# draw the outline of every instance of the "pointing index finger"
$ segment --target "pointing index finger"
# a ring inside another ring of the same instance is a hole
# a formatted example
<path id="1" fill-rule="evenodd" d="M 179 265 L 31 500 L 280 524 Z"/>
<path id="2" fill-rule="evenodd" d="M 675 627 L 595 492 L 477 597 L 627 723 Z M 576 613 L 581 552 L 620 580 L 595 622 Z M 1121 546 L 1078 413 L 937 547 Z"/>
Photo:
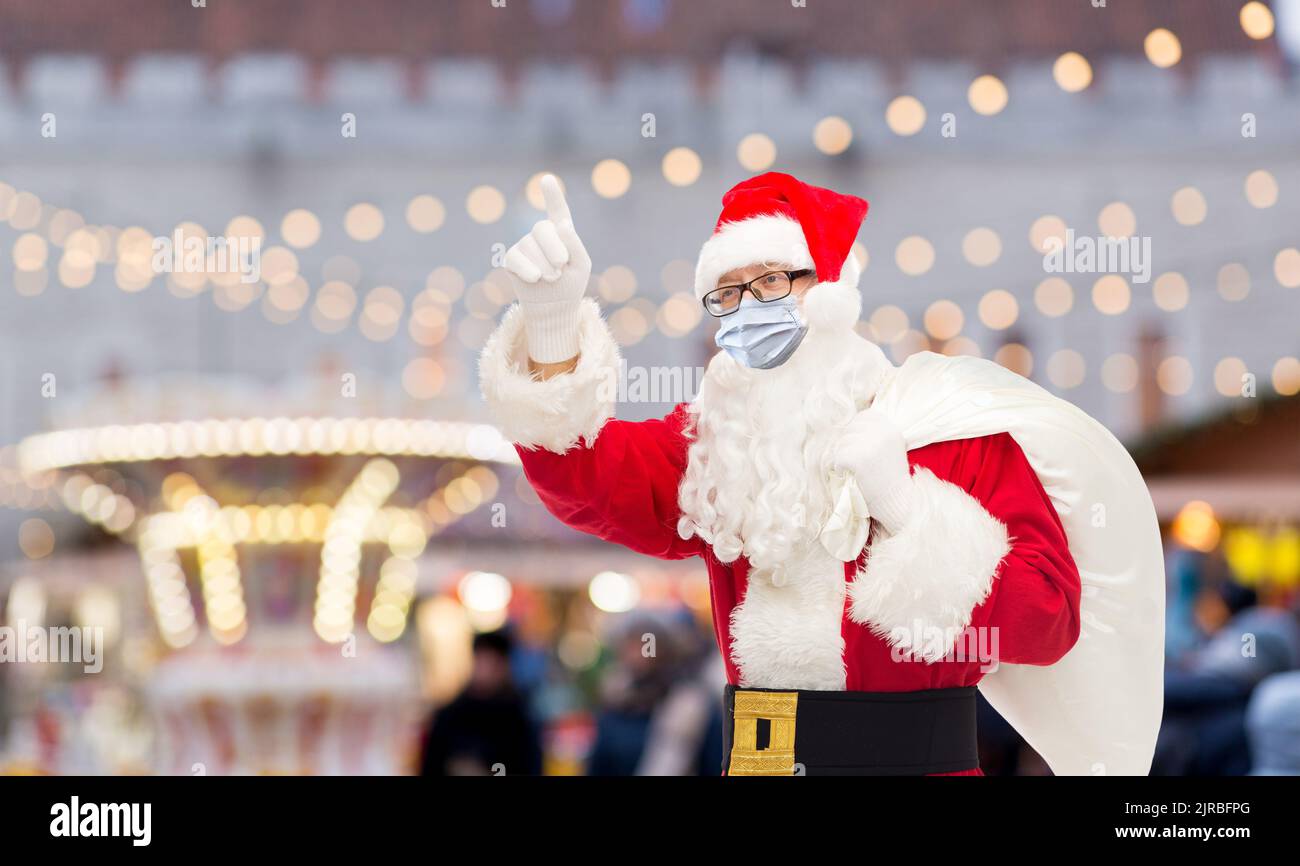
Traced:
<path id="1" fill-rule="evenodd" d="M 572 216 L 559 182 L 555 175 L 547 173 L 540 181 L 547 214 L 549 219 L 556 223 L 567 222 L 572 226 Z"/>

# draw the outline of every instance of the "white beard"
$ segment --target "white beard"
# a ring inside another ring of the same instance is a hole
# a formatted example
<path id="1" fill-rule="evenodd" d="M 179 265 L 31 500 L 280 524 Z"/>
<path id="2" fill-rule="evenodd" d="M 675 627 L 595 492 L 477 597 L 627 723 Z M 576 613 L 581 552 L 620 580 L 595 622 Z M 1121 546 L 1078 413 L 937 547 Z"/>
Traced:
<path id="1" fill-rule="evenodd" d="M 743 553 L 750 566 L 744 598 L 730 613 L 731 657 L 738 667 L 741 686 L 842 691 L 846 682 L 842 633 L 846 588 L 844 564 L 825 551 L 816 539 L 832 507 L 829 486 L 834 449 L 844 426 L 871 401 L 890 366 L 881 351 L 853 330 L 861 308 L 855 287 L 824 283 L 811 289 L 802 308 L 810 330 L 788 362 L 770 371 L 747 369 L 722 352 L 711 361 L 692 409 L 693 421 L 687 468 L 679 493 L 681 536 L 700 535 L 722 562 L 733 562 Z"/>
<path id="2" fill-rule="evenodd" d="M 693 419 L 687 469 L 678 495 L 682 516 L 678 531 L 685 537 L 700 535 L 723 563 L 745 555 L 753 572 L 783 584 L 785 567 L 817 537 L 831 510 L 829 485 L 834 447 L 844 426 L 870 402 L 890 365 L 879 348 L 854 331 L 861 304 L 856 289 L 836 284 L 820 284 L 809 291 L 802 308 L 810 330 L 788 362 L 771 370 L 749 370 L 722 351 L 711 360 L 691 410 Z"/>

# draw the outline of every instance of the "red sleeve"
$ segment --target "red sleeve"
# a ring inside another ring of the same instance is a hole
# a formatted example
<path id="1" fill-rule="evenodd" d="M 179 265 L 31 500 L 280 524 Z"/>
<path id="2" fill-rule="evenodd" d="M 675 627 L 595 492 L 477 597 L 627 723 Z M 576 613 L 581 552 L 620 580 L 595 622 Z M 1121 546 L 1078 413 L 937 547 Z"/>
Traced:
<path id="1" fill-rule="evenodd" d="M 702 552 L 699 538 L 684 540 L 678 536 L 678 490 L 686 467 L 688 440 L 682 432 L 688 417 L 684 403 L 663 419 L 638 422 L 611 420 L 604 425 L 591 445 L 573 447 L 562 455 L 543 449 L 531 450 L 517 446 L 527 478 L 548 510 L 568 526 L 643 553 L 665 559 L 683 559 Z"/>
<path id="2" fill-rule="evenodd" d="M 1003 561 L 988 597 L 973 611 L 972 627 L 996 627 L 999 659 L 1007 663 L 1049 665 L 1060 659 L 1077 641 L 1080 629 L 1080 578 L 1062 524 L 1048 496 L 1020 447 L 1009 434 L 1005 433 L 968 440 L 961 459 L 964 488 L 1007 528 L 1012 548 Z"/>

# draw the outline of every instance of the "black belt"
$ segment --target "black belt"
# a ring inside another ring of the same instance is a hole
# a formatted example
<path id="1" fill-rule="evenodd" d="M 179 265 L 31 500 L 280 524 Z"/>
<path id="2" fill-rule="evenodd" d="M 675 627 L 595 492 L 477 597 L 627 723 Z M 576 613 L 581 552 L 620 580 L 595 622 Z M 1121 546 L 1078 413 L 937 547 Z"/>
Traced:
<path id="1" fill-rule="evenodd" d="M 977 769 L 976 687 L 948 688 L 907 692 L 793 691 L 725 687 L 724 761 L 723 770 L 726 775 L 921 775 Z"/>

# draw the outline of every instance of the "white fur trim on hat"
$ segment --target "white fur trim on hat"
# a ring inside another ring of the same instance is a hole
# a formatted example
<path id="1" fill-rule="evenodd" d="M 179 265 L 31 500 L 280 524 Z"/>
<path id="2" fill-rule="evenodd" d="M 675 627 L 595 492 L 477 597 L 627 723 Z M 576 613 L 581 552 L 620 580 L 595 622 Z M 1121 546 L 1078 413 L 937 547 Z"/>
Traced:
<path id="1" fill-rule="evenodd" d="M 589 446 L 614 413 L 620 357 L 618 347 L 601 316 L 599 306 L 590 298 L 583 300 L 580 311 L 578 364 L 573 371 L 544 380 L 535 379 L 528 370 L 523 310 L 515 304 L 487 342 L 480 359 L 480 385 L 493 418 L 508 440 L 528 448 L 541 448 L 561 454 L 583 441 Z"/>
<path id="2" fill-rule="evenodd" d="M 724 224 L 702 247 L 697 264 L 695 283 L 697 299 L 716 288 L 718 279 L 724 274 L 734 269 L 758 263 L 788 263 L 795 269 L 813 268 L 813 262 L 800 224 L 789 217 L 773 214 L 767 214 Z"/>

